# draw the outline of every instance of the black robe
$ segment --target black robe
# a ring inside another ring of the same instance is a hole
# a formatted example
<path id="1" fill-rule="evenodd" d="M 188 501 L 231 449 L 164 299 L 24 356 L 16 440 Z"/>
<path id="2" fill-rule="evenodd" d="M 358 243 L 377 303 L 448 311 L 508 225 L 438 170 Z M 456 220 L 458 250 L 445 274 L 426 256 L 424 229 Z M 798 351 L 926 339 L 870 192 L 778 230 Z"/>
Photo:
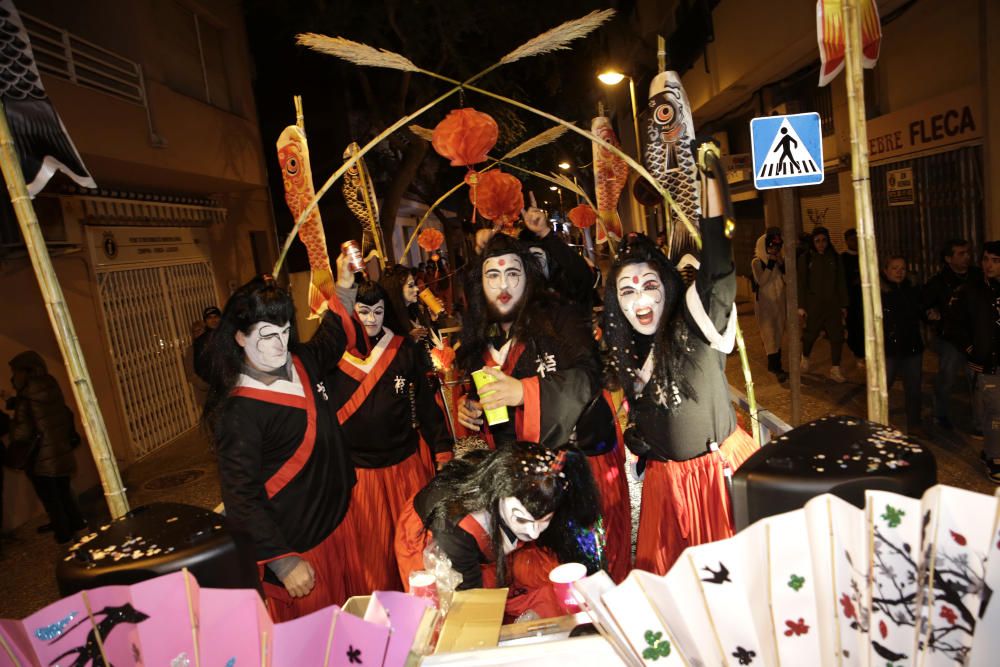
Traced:
<path id="1" fill-rule="evenodd" d="M 650 383 L 638 395 L 634 386 L 625 387 L 630 410 L 630 418 L 642 439 L 651 447 L 648 458 L 661 461 L 683 461 L 708 453 L 709 442 L 721 443 L 736 430 L 737 423 L 725 373 L 726 355 L 732 348 L 734 330 L 727 330 L 734 315 L 736 284 L 731 242 L 724 234 L 724 217 L 702 219 L 701 228 L 703 244 L 700 267 L 695 282 L 682 297 L 678 315 L 667 326 L 685 326 L 688 350 L 684 355 L 682 371 L 694 394 L 669 410 L 662 403 L 671 401 L 669 396 L 659 396 Z M 710 335 L 723 350 L 710 346 Z"/>
<path id="2" fill-rule="evenodd" d="M 290 555 L 302 554 L 316 546 L 332 533 L 346 513 L 355 477 L 341 430 L 328 407 L 328 391 L 323 381 L 335 368 L 347 344 L 342 309 L 340 317 L 328 310 L 318 331 L 309 342 L 292 348 L 295 376 L 302 381 L 300 393 L 295 382 L 280 381 L 268 386 L 243 375 L 222 407 L 220 424 L 215 433 L 222 497 L 229 518 L 253 539 L 259 564 Z"/>
<path id="3" fill-rule="evenodd" d="M 383 335 L 374 346 L 374 352 L 363 359 L 346 352 L 327 383 L 331 394 L 331 406 L 342 426 L 354 465 L 363 468 L 381 468 L 396 465 L 418 451 L 420 434 L 436 455 L 450 452 L 453 444 L 442 410 L 435 401 L 436 379 L 428 376 L 422 350 L 407 337 L 384 329 Z"/>

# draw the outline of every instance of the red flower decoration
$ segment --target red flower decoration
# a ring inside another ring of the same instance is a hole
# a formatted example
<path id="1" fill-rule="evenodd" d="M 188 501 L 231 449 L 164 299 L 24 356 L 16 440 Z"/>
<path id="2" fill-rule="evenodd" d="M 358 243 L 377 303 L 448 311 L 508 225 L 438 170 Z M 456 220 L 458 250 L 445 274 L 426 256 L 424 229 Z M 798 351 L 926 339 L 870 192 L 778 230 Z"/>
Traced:
<path id="1" fill-rule="evenodd" d="M 576 227 L 582 229 L 588 228 L 594 225 L 598 216 L 592 207 L 582 204 L 575 207 L 569 211 L 568 216 L 572 224 Z"/>
<path id="2" fill-rule="evenodd" d="M 953 540 L 959 545 L 964 546 L 967 544 L 967 539 L 963 535 L 952 530 L 950 533 Z"/>
<path id="3" fill-rule="evenodd" d="M 949 624 L 954 625 L 957 621 L 957 615 L 955 611 L 951 607 L 945 606 L 940 610 L 940 616 L 946 620 Z"/>
<path id="4" fill-rule="evenodd" d="M 524 201 L 521 182 L 516 177 L 498 170 L 491 170 L 479 175 L 477 187 L 470 191 L 470 199 L 482 216 L 500 225 L 508 225 L 516 220 L 524 206 Z"/>
<path id="5" fill-rule="evenodd" d="M 419 246 L 428 252 L 432 252 L 438 250 L 441 246 L 444 240 L 444 236 L 441 231 L 433 228 L 426 228 L 420 232 L 417 241 Z"/>
<path id="6" fill-rule="evenodd" d="M 888 632 L 887 626 L 884 620 L 880 620 L 879 625 L 879 631 L 883 639 L 886 639 Z"/>
<path id="7" fill-rule="evenodd" d="M 786 626 L 789 628 L 784 631 L 785 636 L 800 636 L 808 633 L 809 627 L 808 625 L 804 623 L 804 619 L 800 617 L 797 622 L 790 620 L 785 620 Z"/>
<path id="8" fill-rule="evenodd" d="M 437 368 L 441 370 L 447 370 L 451 368 L 454 362 L 456 354 L 454 348 L 449 345 L 447 345 L 441 348 L 435 348 L 431 350 L 431 354 Z"/>
<path id="9" fill-rule="evenodd" d="M 856 618 L 856 611 L 852 602 L 847 593 L 843 593 L 840 599 L 840 602 L 843 608 L 843 613 L 846 618 Z"/>
<path id="10" fill-rule="evenodd" d="M 462 108 L 451 111 L 433 130 L 432 144 L 436 152 L 450 160 L 452 166 L 466 166 L 485 161 L 488 151 L 492 149 L 498 138 L 498 126 L 494 119 L 487 114 L 479 112 L 471 108 Z"/>

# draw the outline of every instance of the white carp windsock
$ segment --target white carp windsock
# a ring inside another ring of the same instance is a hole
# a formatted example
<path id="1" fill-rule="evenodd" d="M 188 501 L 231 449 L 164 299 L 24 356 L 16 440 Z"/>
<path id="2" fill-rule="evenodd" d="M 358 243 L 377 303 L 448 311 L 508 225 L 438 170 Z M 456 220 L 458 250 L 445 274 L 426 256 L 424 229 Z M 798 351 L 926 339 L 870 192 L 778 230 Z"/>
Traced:
<path id="1" fill-rule="evenodd" d="M 315 195 L 311 172 L 308 147 L 304 131 L 298 125 L 290 125 L 282 132 L 276 144 L 285 192 L 285 199 L 294 219 L 298 219 Z M 327 301 L 334 293 L 334 278 L 328 253 L 324 229 L 319 210 L 317 206 L 300 228 L 298 237 L 306 247 L 311 270 L 308 300 L 311 320 L 319 318 L 327 307 Z"/>
<path id="2" fill-rule="evenodd" d="M 616 242 L 622 238 L 622 226 L 617 210 L 620 195 L 628 180 L 628 166 L 624 159 L 594 141 L 592 146 L 597 212 L 603 225 L 597 228 L 596 243 L 605 243 L 609 234 Z M 598 116 L 592 120 L 591 133 L 616 147 L 620 146 L 611 124 L 610 119 L 604 116 Z"/>
<path id="3" fill-rule="evenodd" d="M 645 166 L 650 173 L 667 191 L 696 227 L 699 223 L 701 212 L 701 183 L 695 159 L 690 150 L 690 142 L 695 136 L 690 104 L 679 77 L 675 71 L 666 71 L 658 74 L 650 84 L 648 105 L 649 115 L 646 132 L 647 143 L 644 158 Z M 675 259 L 687 252 L 697 253 L 697 248 L 691 235 L 680 221 L 675 219 L 670 244 L 671 259 Z"/>

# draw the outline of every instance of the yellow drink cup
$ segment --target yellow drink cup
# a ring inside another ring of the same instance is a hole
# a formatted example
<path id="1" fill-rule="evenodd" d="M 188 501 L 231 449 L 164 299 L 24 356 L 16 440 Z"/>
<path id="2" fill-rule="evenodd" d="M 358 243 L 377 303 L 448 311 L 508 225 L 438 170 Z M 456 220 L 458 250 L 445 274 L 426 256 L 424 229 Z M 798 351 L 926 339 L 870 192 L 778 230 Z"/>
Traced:
<path id="1" fill-rule="evenodd" d="M 495 425 L 509 422 L 509 417 L 507 407 L 502 406 L 488 410 L 484 410 L 486 420 L 489 425 Z M 489 391 L 484 392 L 484 387 L 495 381 L 494 377 L 486 373 L 484 369 L 479 369 L 471 374 L 481 401 L 485 392 Z"/>

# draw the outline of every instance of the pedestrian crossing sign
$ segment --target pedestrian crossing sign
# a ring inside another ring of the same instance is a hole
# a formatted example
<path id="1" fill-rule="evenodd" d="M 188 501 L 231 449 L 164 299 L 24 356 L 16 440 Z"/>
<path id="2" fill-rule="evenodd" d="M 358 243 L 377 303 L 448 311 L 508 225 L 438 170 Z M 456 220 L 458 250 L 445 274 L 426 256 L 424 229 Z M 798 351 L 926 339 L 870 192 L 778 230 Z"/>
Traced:
<path id="1" fill-rule="evenodd" d="M 821 124 L 818 112 L 753 118 L 750 124 L 754 173 L 754 185 L 758 190 L 820 184 L 824 178 Z"/>

